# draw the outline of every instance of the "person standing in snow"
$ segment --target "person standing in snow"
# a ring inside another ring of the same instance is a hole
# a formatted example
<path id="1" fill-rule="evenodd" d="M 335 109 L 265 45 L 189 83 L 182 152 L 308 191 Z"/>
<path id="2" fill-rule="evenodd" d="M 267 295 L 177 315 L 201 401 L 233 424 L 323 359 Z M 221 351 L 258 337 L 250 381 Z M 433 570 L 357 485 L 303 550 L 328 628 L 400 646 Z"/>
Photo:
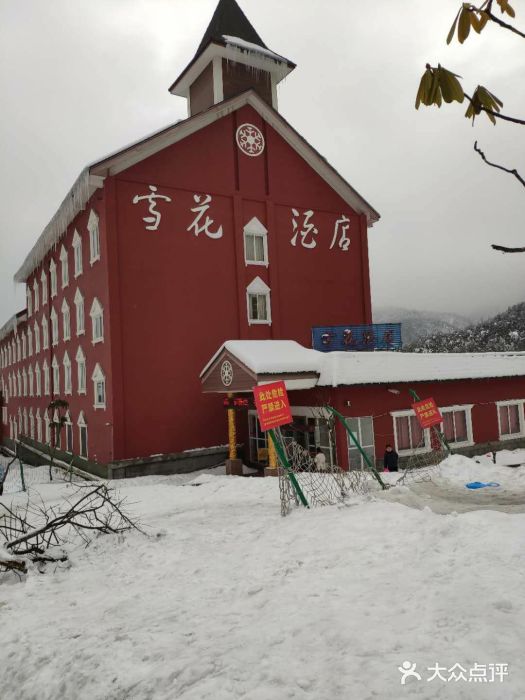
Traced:
<path id="1" fill-rule="evenodd" d="M 326 471 L 327 464 L 326 461 L 326 457 L 319 446 L 316 451 L 316 455 L 314 460 L 317 471 L 322 472 Z"/>
<path id="2" fill-rule="evenodd" d="M 399 457 L 397 452 L 393 449 L 392 445 L 388 444 L 387 443 L 384 455 L 384 471 L 397 472 L 398 470 L 398 461 Z"/>

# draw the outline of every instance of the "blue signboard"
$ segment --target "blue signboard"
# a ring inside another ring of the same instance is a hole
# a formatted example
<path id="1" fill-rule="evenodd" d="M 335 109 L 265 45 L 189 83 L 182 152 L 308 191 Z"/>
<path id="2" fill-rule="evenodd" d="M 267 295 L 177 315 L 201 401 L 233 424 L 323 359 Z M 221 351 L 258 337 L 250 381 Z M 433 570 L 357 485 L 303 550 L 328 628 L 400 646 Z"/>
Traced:
<path id="1" fill-rule="evenodd" d="M 364 351 L 387 350 L 400 350 L 402 346 L 401 329 L 401 323 L 386 323 L 382 324 L 333 326 L 320 326 L 312 328 L 312 345 L 314 349 L 324 352 L 339 351 Z"/>

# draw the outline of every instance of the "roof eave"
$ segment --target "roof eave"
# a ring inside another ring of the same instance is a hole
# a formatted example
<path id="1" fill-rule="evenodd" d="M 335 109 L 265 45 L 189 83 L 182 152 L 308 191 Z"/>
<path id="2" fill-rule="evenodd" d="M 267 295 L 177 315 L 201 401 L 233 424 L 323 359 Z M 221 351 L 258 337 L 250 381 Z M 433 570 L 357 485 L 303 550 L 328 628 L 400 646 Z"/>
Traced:
<path id="1" fill-rule="evenodd" d="M 238 53 L 228 42 L 219 40 L 215 38 L 209 41 L 205 48 L 192 59 L 174 82 L 169 88 L 169 93 L 182 97 L 186 97 L 190 86 L 212 60 L 214 56 L 219 56 L 234 61 Z M 263 53 L 257 55 L 267 64 L 266 68 L 269 72 L 280 73 L 277 83 L 296 68 L 296 64 L 284 57 L 274 54 L 280 61 L 278 62 Z M 250 65 L 256 61 L 250 61 L 248 52 L 241 51 L 245 57 L 245 62 Z M 272 70 L 272 64 L 284 66 L 280 71 Z"/>

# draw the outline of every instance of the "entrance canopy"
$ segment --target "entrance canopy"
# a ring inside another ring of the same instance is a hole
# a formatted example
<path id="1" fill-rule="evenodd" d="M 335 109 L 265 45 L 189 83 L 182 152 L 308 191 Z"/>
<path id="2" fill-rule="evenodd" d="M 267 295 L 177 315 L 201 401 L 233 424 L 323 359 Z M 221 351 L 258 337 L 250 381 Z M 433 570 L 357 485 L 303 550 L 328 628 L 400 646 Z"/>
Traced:
<path id="1" fill-rule="evenodd" d="M 306 349 L 294 341 L 279 340 L 265 341 L 242 341 L 233 340 L 225 342 L 208 363 L 201 373 L 202 390 L 206 393 L 235 393 L 250 392 L 255 385 L 284 380 L 288 390 L 309 389 L 315 387 L 319 382 L 318 356 L 324 353 Z"/>

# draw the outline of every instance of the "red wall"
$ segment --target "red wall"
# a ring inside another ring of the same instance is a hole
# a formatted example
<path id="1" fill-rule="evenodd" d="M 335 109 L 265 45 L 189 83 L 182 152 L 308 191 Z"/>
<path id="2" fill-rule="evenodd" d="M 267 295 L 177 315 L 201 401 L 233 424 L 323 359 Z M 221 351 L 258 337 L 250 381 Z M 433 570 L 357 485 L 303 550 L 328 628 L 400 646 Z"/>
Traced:
<path id="1" fill-rule="evenodd" d="M 366 257 L 366 225 L 340 198 L 251 107 L 244 107 L 180 142 L 130 168 L 106 182 L 108 217 L 116 226 L 115 243 L 109 242 L 109 268 L 112 339 L 121 334 L 120 349 L 113 351 L 113 368 L 121 376 L 114 381 L 116 457 L 132 457 L 224 443 L 226 439 L 226 417 L 219 397 L 201 395 L 199 372 L 224 340 L 236 338 L 290 338 L 310 346 L 312 325 L 370 322 L 368 268 L 361 265 Z M 243 226 L 256 215 L 268 230 L 269 268 L 244 264 Z M 258 275 L 271 287 L 272 326 L 247 324 L 246 286 Z M 194 193 L 213 196 L 208 215 L 214 219 L 212 230 L 222 224 L 224 237 L 216 240 L 186 230 L 193 220 Z M 292 247 L 292 206 L 302 212 L 311 208 L 319 234 L 316 248 Z M 236 125 L 251 122 L 263 130 L 267 144 L 263 155 L 253 158 L 241 153 L 235 143 Z M 147 194 L 149 184 L 173 201 L 157 204 L 162 217 L 158 231 L 147 231 L 141 217 L 149 215 L 147 202 L 133 205 L 133 196 Z M 330 249 L 335 222 L 343 213 L 350 218 L 351 250 Z"/>
<path id="2" fill-rule="evenodd" d="M 27 280 L 32 291 L 35 276 L 39 285 L 39 310 L 33 312 L 27 323 L 18 325 L 18 334 L 27 331 L 28 324 L 33 331 L 35 319 L 41 328 L 44 314 L 48 319 L 50 340 L 48 349 L 43 349 L 41 330 L 41 348 L 39 353 L 34 353 L 34 340 L 32 355 L 3 369 L 2 375 L 6 384 L 8 375 L 39 364 L 41 369 L 46 357 L 50 370 L 50 382 L 53 395 L 44 395 L 44 380 L 42 371 L 42 396 L 9 397 L 8 416 L 18 417 L 18 408 L 33 408 L 34 414 L 39 407 L 42 418 L 52 398 L 65 399 L 69 404 L 74 438 L 73 449 L 76 454 L 79 450 L 79 433 L 77 425 L 78 416 L 83 410 L 88 428 L 88 455 L 91 460 L 104 463 L 113 459 L 113 410 L 111 356 L 111 327 L 107 278 L 107 243 L 104 200 L 102 190 L 97 190 L 83 212 L 77 216 L 57 246 L 49 252 Z M 87 224 L 91 209 L 95 210 L 99 217 L 100 247 L 100 260 L 90 264 L 89 234 Z M 90 309 L 96 296 L 104 309 L 104 342 L 93 345 Z M 106 409 L 94 408 L 94 394 L 91 376 L 98 362 L 106 376 Z M 76 353 L 80 344 L 86 357 L 87 394 L 78 395 Z M 75 227 L 82 239 L 83 273 L 75 279 L 72 240 Z M 77 337 L 74 297 L 78 287 L 84 297 L 85 333 Z M 64 342 L 61 306 L 64 298 L 69 303 L 71 323 L 71 339 Z M 64 382 L 63 357 L 67 350 L 72 368 L 72 394 L 64 395 Z M 62 290 L 60 252 L 63 244 L 68 252 L 69 285 Z M 51 300 L 49 278 L 49 265 L 52 258 L 56 262 L 58 295 Z M 57 346 L 52 347 L 50 314 L 53 307 L 58 315 L 59 341 Z M 60 367 L 60 392 L 54 391 L 51 365 L 55 354 Z M 40 276 L 43 268 L 48 276 L 48 304 L 42 305 L 42 290 Z M 0 343 L 3 348 L 14 337 L 12 333 Z M 9 421 L 4 429 L 4 435 L 9 436 Z M 42 432 L 45 439 L 45 425 L 42 421 Z M 66 437 L 62 434 L 62 447 Z"/>
<path id="3" fill-rule="evenodd" d="M 291 404 L 297 406 L 319 406 L 330 404 L 347 417 L 358 417 L 373 416 L 376 458 L 381 460 L 387 443 L 394 445 L 394 430 L 391 412 L 409 410 L 413 402 L 408 389 L 414 389 L 421 399 L 433 397 L 441 408 L 457 405 L 473 404 L 472 413 L 473 440 L 475 444 L 498 442 L 499 436 L 497 410 L 495 402 L 513 399 L 521 400 L 525 398 L 525 377 L 513 377 L 511 378 L 467 380 L 435 382 L 415 382 L 409 385 L 400 384 L 329 388 L 298 392 L 290 392 Z M 338 464 L 347 469 L 347 442 L 344 429 L 338 424 L 336 433 Z M 398 390 L 399 394 L 388 392 L 390 388 Z"/>

